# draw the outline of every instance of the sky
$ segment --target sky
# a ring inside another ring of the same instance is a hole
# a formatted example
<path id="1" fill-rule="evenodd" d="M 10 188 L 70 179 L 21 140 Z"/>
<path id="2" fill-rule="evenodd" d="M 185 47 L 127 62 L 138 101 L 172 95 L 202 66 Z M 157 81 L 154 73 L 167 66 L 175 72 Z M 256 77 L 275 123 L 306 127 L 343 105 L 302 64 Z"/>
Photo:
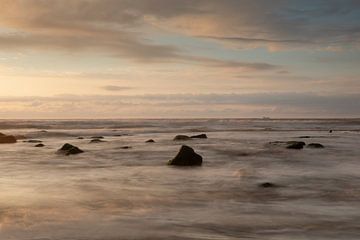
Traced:
<path id="1" fill-rule="evenodd" d="M 252 118 L 256 117 L 289 118 L 333 118 L 360 117 L 360 1 L 356 0 L 152 0 L 0 0 L 0 118 L 50 119 L 89 118 Z"/>

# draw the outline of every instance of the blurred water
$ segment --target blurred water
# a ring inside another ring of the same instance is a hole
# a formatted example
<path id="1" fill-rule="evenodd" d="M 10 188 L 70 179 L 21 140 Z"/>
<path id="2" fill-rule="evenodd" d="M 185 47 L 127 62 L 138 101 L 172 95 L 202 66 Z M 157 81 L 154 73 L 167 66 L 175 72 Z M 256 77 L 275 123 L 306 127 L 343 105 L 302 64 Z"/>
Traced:
<path id="1" fill-rule="evenodd" d="M 68 121 L 46 120 L 0 121 L 0 132 L 42 140 L 46 146 L 42 148 L 35 148 L 33 143 L 0 144 L 0 240 L 94 240 L 143 239 L 345 239 L 360 239 L 360 169 L 359 164 L 360 120 L 270 120 L 240 119 L 156 120 L 98 120 Z M 203 166 L 194 168 L 179 168 L 167 166 L 166 162 L 174 156 L 183 143 L 192 147 L 205 158 Z M 282 141 L 301 140 L 307 143 L 316 142 L 326 145 L 324 149 L 289 150 L 282 146 L 270 145 L 269 141 Z M 85 153 L 74 156 L 62 156 L 55 153 L 66 141 L 83 149 Z M 177 134 L 196 134 L 206 132 L 210 139 L 198 139 L 185 142 L 174 142 L 172 138 Z M 89 144 L 90 137 L 96 135 L 105 136 L 105 143 Z M 277 184 L 277 188 L 259 188 L 258 184 L 267 181 Z M 151 138 L 155 140 L 154 144 L 144 143 Z M 133 146 L 129 149 L 122 149 L 121 146 Z M 85 139 L 76 139 L 79 135 Z"/>

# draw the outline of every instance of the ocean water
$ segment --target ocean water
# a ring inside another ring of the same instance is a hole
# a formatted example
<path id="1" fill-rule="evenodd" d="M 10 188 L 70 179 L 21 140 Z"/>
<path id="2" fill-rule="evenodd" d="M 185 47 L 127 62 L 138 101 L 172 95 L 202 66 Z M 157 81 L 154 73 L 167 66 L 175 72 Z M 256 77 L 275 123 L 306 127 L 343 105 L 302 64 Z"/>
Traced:
<path id="1" fill-rule="evenodd" d="M 133 239 L 207 239 L 211 240 L 240 239 L 289 239 L 293 240 L 314 239 L 360 239 L 360 120 L 281 120 L 259 119 L 200 119 L 192 120 L 0 120 L 0 132 L 7 134 L 24 135 L 29 139 L 42 140 L 46 147 L 36 149 L 33 144 L 20 140 L 15 144 L 0 144 L 0 240 L 110 240 Z M 205 159 L 202 167 L 172 167 L 165 163 L 175 156 L 182 144 L 192 146 Z M 290 150 L 281 145 L 271 145 L 269 141 L 286 141 L 290 140 L 320 143 L 324 145 L 325 149 Z M 68 156 L 59 155 L 55 152 L 65 143 L 71 143 L 85 150 L 83 154 Z M 193 134 L 206 133 L 209 138 L 180 142 L 171 140 L 178 134 Z M 89 143 L 91 136 L 103 136 L 106 142 L 94 144 Z M 273 188 L 263 188 L 258 185 L 264 182 L 272 182 L 278 186 Z M 144 143 L 152 137 L 157 143 Z M 311 138 L 299 138 L 307 135 Z M 122 149 L 129 145 L 131 149 Z M 80 135 L 85 139 L 77 139 Z"/>

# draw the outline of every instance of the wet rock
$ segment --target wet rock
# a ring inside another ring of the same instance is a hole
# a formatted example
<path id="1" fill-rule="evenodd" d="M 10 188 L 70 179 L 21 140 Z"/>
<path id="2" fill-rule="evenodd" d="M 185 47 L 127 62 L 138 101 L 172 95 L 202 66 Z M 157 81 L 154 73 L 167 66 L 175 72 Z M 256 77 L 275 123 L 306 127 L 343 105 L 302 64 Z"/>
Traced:
<path id="1" fill-rule="evenodd" d="M 33 147 L 44 147 L 45 145 L 41 143 L 39 144 L 37 144 Z"/>
<path id="2" fill-rule="evenodd" d="M 0 133 L 0 144 L 16 143 L 17 141 L 15 137 L 11 135 L 7 135 Z"/>
<path id="3" fill-rule="evenodd" d="M 24 141 L 22 142 L 31 143 L 42 143 L 42 141 L 40 140 L 31 139 L 29 140 Z"/>
<path id="4" fill-rule="evenodd" d="M 311 143 L 306 146 L 308 148 L 324 148 L 324 146 L 322 144 L 318 143 Z"/>
<path id="5" fill-rule="evenodd" d="M 119 148 L 123 149 L 131 149 L 133 147 L 129 146 L 124 146 Z"/>
<path id="6" fill-rule="evenodd" d="M 198 166 L 202 165 L 202 156 L 201 156 L 193 151 L 195 150 L 190 147 L 185 145 L 183 145 L 174 159 L 170 160 L 168 163 L 168 165 L 182 166 Z"/>
<path id="7" fill-rule="evenodd" d="M 177 141 L 182 141 L 191 140 L 191 137 L 190 137 L 186 135 L 178 135 L 172 140 Z"/>
<path id="8" fill-rule="evenodd" d="M 94 139 L 93 139 L 88 143 L 98 143 L 107 142 L 100 139 L 96 138 Z"/>
<path id="9" fill-rule="evenodd" d="M 145 142 L 147 143 L 154 143 L 156 142 L 152 139 L 150 139 Z"/>
<path id="10" fill-rule="evenodd" d="M 288 143 L 287 141 L 287 145 L 286 148 L 289 149 L 301 149 L 306 145 L 305 142 L 297 141 L 289 141 Z"/>
<path id="11" fill-rule="evenodd" d="M 208 138 L 206 134 L 201 134 L 197 135 L 194 135 L 189 138 L 194 138 L 207 139 Z"/>
<path id="12" fill-rule="evenodd" d="M 264 188 L 271 188 L 276 187 L 276 185 L 272 183 L 268 182 L 265 182 L 260 184 L 257 186 Z"/>
<path id="13" fill-rule="evenodd" d="M 58 153 L 61 153 L 67 155 L 79 154 L 84 152 L 84 151 L 75 146 L 68 143 L 64 144 L 58 151 Z"/>

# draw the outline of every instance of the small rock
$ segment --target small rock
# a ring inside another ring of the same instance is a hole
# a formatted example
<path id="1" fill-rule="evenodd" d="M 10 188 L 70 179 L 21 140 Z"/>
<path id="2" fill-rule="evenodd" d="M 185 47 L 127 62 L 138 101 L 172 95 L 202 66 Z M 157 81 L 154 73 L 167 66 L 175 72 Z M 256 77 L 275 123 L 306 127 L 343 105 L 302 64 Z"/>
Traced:
<path id="1" fill-rule="evenodd" d="M 77 137 L 77 139 L 84 139 L 84 137 Z"/>
<path id="2" fill-rule="evenodd" d="M 172 140 L 177 141 L 182 141 L 191 140 L 191 137 L 190 137 L 186 135 L 178 135 Z"/>
<path id="3" fill-rule="evenodd" d="M 298 138 L 312 138 L 309 136 L 301 136 Z"/>
<path id="4" fill-rule="evenodd" d="M 257 186 L 264 188 L 269 188 L 276 187 L 276 185 L 272 183 L 269 182 L 265 182 L 260 184 Z"/>
<path id="5" fill-rule="evenodd" d="M 133 147 L 129 146 L 124 146 L 119 148 L 123 149 L 131 149 Z"/>
<path id="6" fill-rule="evenodd" d="M 202 165 L 202 156 L 201 156 L 194 151 L 191 147 L 184 145 L 183 145 L 174 159 L 170 160 L 168 163 L 168 165 L 182 166 L 198 166 Z"/>
<path id="7" fill-rule="evenodd" d="M 93 136 L 90 138 L 95 139 L 103 139 L 105 137 L 101 136 Z"/>
<path id="8" fill-rule="evenodd" d="M 33 143 L 42 143 L 42 141 L 41 140 L 37 140 L 32 139 L 28 140 L 22 142 Z"/>
<path id="9" fill-rule="evenodd" d="M 93 139 L 88 143 L 98 143 L 107 142 L 100 139 L 96 138 L 94 139 Z"/>
<path id="10" fill-rule="evenodd" d="M 329 130 L 329 133 L 332 133 L 333 131 L 334 130 Z"/>
<path id="11" fill-rule="evenodd" d="M 303 142 L 293 141 L 289 141 L 288 143 L 287 141 L 287 145 L 286 148 L 289 149 L 302 149 L 305 145 L 305 143 Z"/>
<path id="12" fill-rule="evenodd" d="M 154 143 L 156 142 L 152 139 L 150 139 L 145 142 L 147 143 Z"/>
<path id="13" fill-rule="evenodd" d="M 206 134 L 200 134 L 198 135 L 194 135 L 190 137 L 192 138 L 196 138 L 207 139 L 208 138 Z"/>
<path id="14" fill-rule="evenodd" d="M 64 144 L 58 151 L 58 153 L 62 153 L 66 155 L 70 155 L 83 153 L 84 151 L 75 146 L 72 145 L 68 143 Z"/>
<path id="15" fill-rule="evenodd" d="M 322 144 L 318 143 L 311 143 L 306 146 L 309 148 L 324 148 L 324 146 Z"/>
<path id="16" fill-rule="evenodd" d="M 35 147 L 44 147 L 45 145 L 41 143 L 34 146 Z"/>

